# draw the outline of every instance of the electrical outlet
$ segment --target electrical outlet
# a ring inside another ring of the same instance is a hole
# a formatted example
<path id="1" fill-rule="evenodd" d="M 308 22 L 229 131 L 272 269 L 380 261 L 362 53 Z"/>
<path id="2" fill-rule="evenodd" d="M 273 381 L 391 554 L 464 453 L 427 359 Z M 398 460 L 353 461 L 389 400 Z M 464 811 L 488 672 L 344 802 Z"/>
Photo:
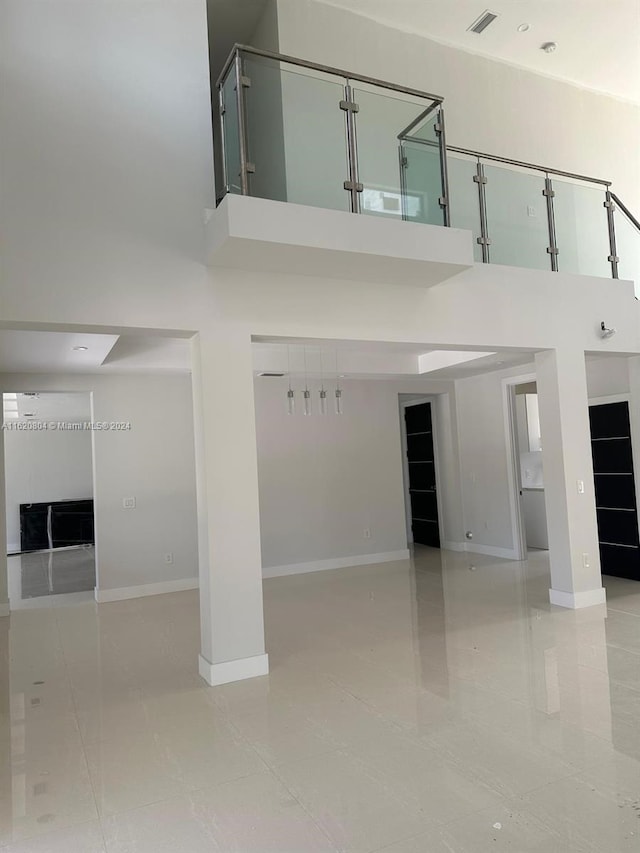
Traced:
<path id="1" fill-rule="evenodd" d="M 583 565 L 584 568 L 589 568 L 590 566 L 590 561 L 589 554 L 587 553 L 583 553 L 582 557 Z"/>
<path id="2" fill-rule="evenodd" d="M 585 492 L 585 485 L 583 480 L 577 480 L 577 490 L 578 494 L 584 494 Z"/>
<path id="3" fill-rule="evenodd" d="M 369 528 L 366 528 L 364 531 L 364 538 L 366 539 L 370 539 L 371 537 L 371 532 Z"/>
<path id="4" fill-rule="evenodd" d="M 126 497 L 122 499 L 123 509 L 131 509 L 136 508 L 136 497 Z"/>
<path id="5" fill-rule="evenodd" d="M 164 557 L 165 563 L 169 564 L 173 564 L 174 560 L 173 552 L 169 552 L 164 555 Z"/>
<path id="6" fill-rule="evenodd" d="M 529 205 L 528 207 L 527 205 L 527 213 L 528 217 L 536 217 L 537 215 L 536 208 L 533 206 Z"/>

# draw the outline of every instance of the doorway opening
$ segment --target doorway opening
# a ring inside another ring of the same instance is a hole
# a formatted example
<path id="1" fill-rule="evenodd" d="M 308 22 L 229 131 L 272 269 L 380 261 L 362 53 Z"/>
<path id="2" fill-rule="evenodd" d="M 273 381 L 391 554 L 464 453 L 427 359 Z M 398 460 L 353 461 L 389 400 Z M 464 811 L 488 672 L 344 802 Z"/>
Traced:
<path id="1" fill-rule="evenodd" d="M 63 594 L 93 592 L 96 584 L 94 517 L 93 456 L 91 423 L 91 396 L 89 392 L 15 392 L 3 393 L 3 419 L 9 600 L 13 610 L 28 600 Z"/>
<path id="2" fill-rule="evenodd" d="M 543 441 L 540 425 L 536 379 L 535 375 L 512 377 L 505 380 L 505 410 L 510 438 L 507 444 L 509 451 L 509 472 L 512 483 L 512 521 L 514 546 L 520 560 L 526 559 L 528 553 L 535 551 L 545 551 L 549 549 L 543 467 Z"/>
<path id="3" fill-rule="evenodd" d="M 432 399 L 426 398 L 403 400 L 401 395 L 400 400 L 402 423 L 403 451 L 404 463 L 403 467 L 408 544 L 428 546 L 434 548 L 441 548 L 440 513 L 438 498 L 438 476 L 437 472 L 435 422 Z"/>

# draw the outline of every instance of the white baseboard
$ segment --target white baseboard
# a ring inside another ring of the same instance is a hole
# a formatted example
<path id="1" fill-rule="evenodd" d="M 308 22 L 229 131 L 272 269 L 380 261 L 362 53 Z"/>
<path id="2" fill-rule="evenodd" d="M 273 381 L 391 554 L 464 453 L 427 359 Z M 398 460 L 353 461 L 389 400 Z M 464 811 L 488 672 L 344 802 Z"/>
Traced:
<path id="1" fill-rule="evenodd" d="M 7 617 L 10 615 L 10 606 L 9 602 L 0 603 L 0 618 Z"/>
<path id="2" fill-rule="evenodd" d="M 199 654 L 199 675 L 211 686 L 216 686 L 260 676 L 268 675 L 269 671 L 268 654 L 263 654 L 257 656 L 213 664 Z"/>
<path id="3" fill-rule="evenodd" d="M 463 552 L 467 550 L 466 543 L 460 542 L 444 541 L 442 544 L 442 549 L 460 552 Z"/>
<path id="4" fill-rule="evenodd" d="M 510 549 L 492 546 L 481 545 L 473 542 L 465 543 L 465 551 L 482 555 L 497 557 L 502 559 L 517 560 L 518 556 L 514 549 Z"/>
<path id="5" fill-rule="evenodd" d="M 284 576 L 350 567 L 360 565 L 365 565 L 404 560 L 409 559 L 410 555 L 409 548 L 401 550 L 361 555 L 317 561 L 263 568 L 263 579 L 272 578 Z"/>
<path id="6" fill-rule="evenodd" d="M 7 553 L 9 554 L 13 554 L 20 553 L 20 544 L 14 543 L 13 544 L 9 543 L 7 545 Z"/>
<path id="7" fill-rule="evenodd" d="M 573 609 L 579 609 L 606 603 L 606 593 L 605 588 L 601 588 L 575 593 L 571 593 L 559 590 L 549 589 L 549 594 L 550 602 L 557 606 Z"/>
<path id="8" fill-rule="evenodd" d="M 198 578 L 189 578 L 120 588 L 108 589 L 95 589 L 95 600 L 99 603 L 103 603 L 131 599 L 148 596 L 197 589 L 199 585 Z"/>

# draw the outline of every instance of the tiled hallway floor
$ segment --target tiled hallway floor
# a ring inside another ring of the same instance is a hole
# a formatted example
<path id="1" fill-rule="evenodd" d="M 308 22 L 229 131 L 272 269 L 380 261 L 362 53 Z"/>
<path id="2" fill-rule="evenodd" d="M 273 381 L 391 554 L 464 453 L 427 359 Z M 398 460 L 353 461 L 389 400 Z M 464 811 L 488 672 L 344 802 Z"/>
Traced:
<path id="1" fill-rule="evenodd" d="M 45 596 L 77 593 L 83 591 L 93 591 L 96 584 L 95 547 L 88 545 L 78 548 L 36 552 L 13 555 L 8 557 L 8 569 L 9 593 L 12 609 L 19 609 L 22 603 Z"/>
<path id="2" fill-rule="evenodd" d="M 497 560 L 467 555 L 424 550 L 414 561 L 268 580 L 264 589 L 271 676 L 211 689 L 197 677 L 198 629 L 197 593 L 189 592 L 100 605 L 90 602 L 20 611 L 0 622 L 0 849 L 5 853 L 145 853 L 381 851 L 388 853 L 530 853 L 620 853 L 640 848 L 640 584 L 607 578 L 608 605 L 574 612 L 549 606 L 546 554 L 533 555 L 526 565 Z"/>

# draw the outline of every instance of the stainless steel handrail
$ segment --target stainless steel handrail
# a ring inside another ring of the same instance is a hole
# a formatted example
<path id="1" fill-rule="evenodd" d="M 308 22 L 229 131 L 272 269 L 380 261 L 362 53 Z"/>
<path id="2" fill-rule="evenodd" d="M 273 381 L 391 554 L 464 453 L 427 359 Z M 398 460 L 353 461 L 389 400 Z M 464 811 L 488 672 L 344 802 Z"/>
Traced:
<path id="1" fill-rule="evenodd" d="M 495 155 L 488 154 L 455 146 L 448 145 L 447 150 L 486 160 L 503 163 L 542 172 L 546 174 L 552 174 L 609 187 L 612 182 L 565 171 Z"/>
<path id="2" fill-rule="evenodd" d="M 614 192 L 610 193 L 612 199 L 628 219 L 635 227 L 640 232 L 640 222 L 629 210 L 626 206 Z"/>
<path id="3" fill-rule="evenodd" d="M 239 44 L 235 44 L 215 84 L 217 88 L 221 85 L 238 52 L 250 54 L 314 70 L 383 88 L 400 93 L 431 100 L 440 104 L 444 101 L 444 97 L 416 89 L 395 84 L 364 75 L 360 75 L 330 66 L 305 60 L 290 56 Z"/>

